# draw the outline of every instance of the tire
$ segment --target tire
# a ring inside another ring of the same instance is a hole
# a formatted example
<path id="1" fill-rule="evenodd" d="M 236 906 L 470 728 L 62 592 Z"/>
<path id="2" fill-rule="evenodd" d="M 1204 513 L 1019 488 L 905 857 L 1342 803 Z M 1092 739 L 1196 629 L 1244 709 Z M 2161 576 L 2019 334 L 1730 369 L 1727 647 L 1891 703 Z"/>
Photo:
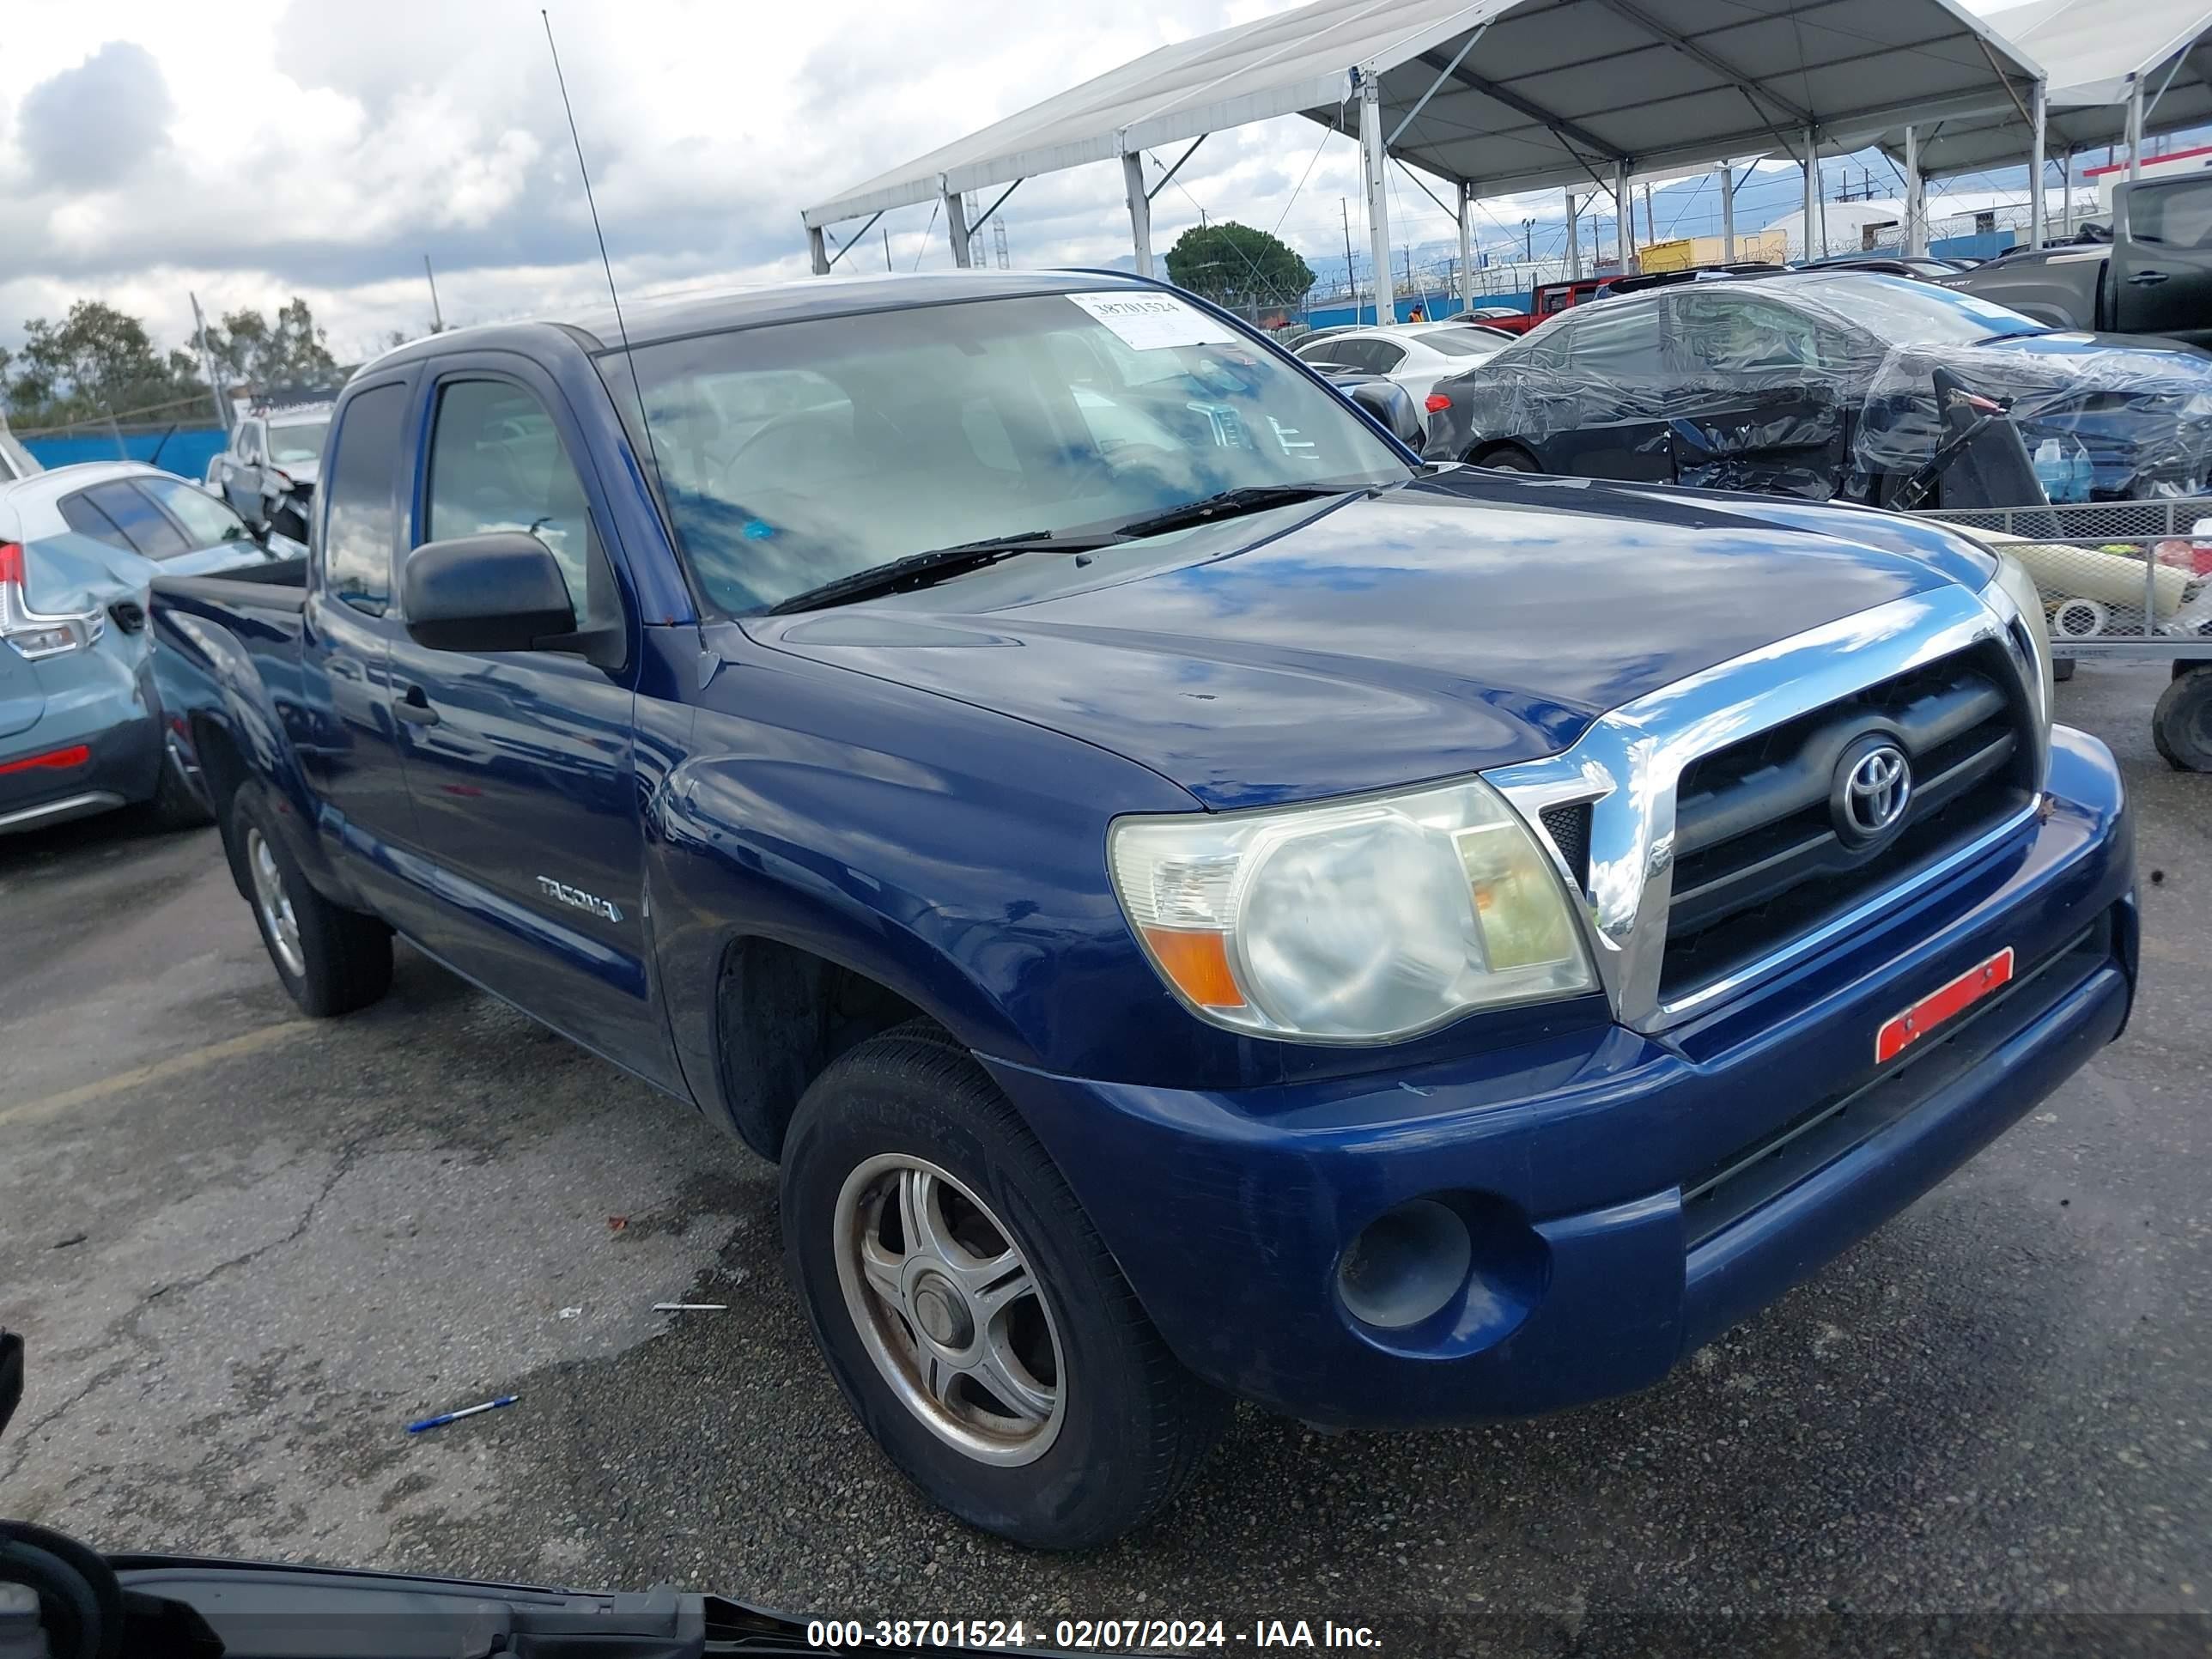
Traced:
<path id="1" fill-rule="evenodd" d="M 155 793 L 146 805 L 146 814 L 155 828 L 168 832 L 202 827 L 215 823 L 215 816 L 204 804 L 181 773 L 175 757 L 165 744 Z"/>
<path id="2" fill-rule="evenodd" d="M 2212 772 L 2212 667 L 2198 667 L 2172 678 L 2159 699 L 2154 714 L 2154 740 L 2160 753 L 2177 769 L 2203 773 Z"/>
<path id="3" fill-rule="evenodd" d="M 2052 664 L 2052 676 L 2055 683 L 2066 683 L 2075 677 L 2078 659 L 2069 657 L 2054 657 Z"/>
<path id="4" fill-rule="evenodd" d="M 1233 1403 L 1188 1371 L 1169 1352 L 1056 1168 L 976 1061 L 933 1027 L 911 1024 L 864 1042 L 831 1064 L 801 1099 L 784 1146 L 781 1187 L 787 1266 L 830 1370 L 851 1408 L 896 1466 L 932 1500 L 972 1525 L 1031 1547 L 1068 1551 L 1103 1545 L 1143 1522 L 1177 1496 L 1228 1419 Z M 918 1332 L 926 1326 L 963 1355 L 1011 1354 L 999 1371 L 1030 1395 L 1020 1413 L 979 1386 L 977 1372 L 937 1362 Z M 915 1194 L 938 1231 L 958 1236 L 948 1256 L 908 1235 Z M 1020 1285 L 1024 1269 L 1033 1290 L 979 1317 L 967 1296 Z M 869 1282 L 858 1240 L 876 1239 L 878 1279 L 897 1281 L 889 1297 Z M 921 1265 L 952 1261 L 961 1283 Z"/>
<path id="5" fill-rule="evenodd" d="M 336 1018 L 379 1001 L 389 988 L 393 971 L 390 929 L 373 917 L 338 907 L 313 890 L 276 827 L 275 816 L 264 791 L 250 782 L 239 789 L 231 814 L 231 846 L 258 927 L 279 979 L 302 1012 L 313 1018 Z"/>
<path id="6" fill-rule="evenodd" d="M 1526 474 L 1538 473 L 1542 470 L 1534 459 L 1525 451 L 1515 446 L 1499 446 L 1470 458 L 1472 465 L 1498 470 Z"/>

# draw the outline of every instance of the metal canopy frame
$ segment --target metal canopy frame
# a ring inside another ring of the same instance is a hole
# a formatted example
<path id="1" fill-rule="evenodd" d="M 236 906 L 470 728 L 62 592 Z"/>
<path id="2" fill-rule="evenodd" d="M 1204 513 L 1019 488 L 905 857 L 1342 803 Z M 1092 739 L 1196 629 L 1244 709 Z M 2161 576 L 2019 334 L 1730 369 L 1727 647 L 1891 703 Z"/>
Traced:
<path id="1" fill-rule="evenodd" d="M 1989 27 L 2054 68 L 2042 98 L 1915 125 L 1844 132 L 1843 138 L 1882 149 L 1905 176 L 1908 200 L 1923 196 L 1926 182 L 2027 161 L 2031 171 L 2031 240 L 2042 240 L 2044 174 L 2053 158 L 2063 169 L 2065 233 L 2071 234 L 2073 158 L 2082 152 L 2111 146 L 2125 147 L 2133 178 L 2145 139 L 2212 123 L 2212 0 L 2030 0 L 1984 17 Z M 1907 252 L 1925 249 L 1924 204 L 1917 216 L 1907 216 Z"/>
<path id="2" fill-rule="evenodd" d="M 1387 161 L 1394 158 L 1453 189 L 1464 246 L 1474 198 L 1592 182 L 1616 199 L 1619 256 L 1626 267 L 1631 237 L 1625 203 L 1629 174 L 1774 150 L 1813 156 L 1840 134 L 1876 132 L 1905 118 L 1922 123 L 2025 104 L 2045 78 L 2034 58 L 1951 0 L 1313 0 L 1312 3 L 1156 51 L 804 210 L 817 270 L 828 269 L 824 226 L 935 198 L 942 202 L 957 258 L 965 263 L 963 192 L 1097 161 L 1121 160 L 1139 270 L 1152 273 L 1150 199 L 1140 157 L 1155 145 L 1195 142 L 1220 129 L 1295 113 L 1359 137 L 1378 316 L 1390 286 Z M 1808 230 L 1819 198 L 1808 176 Z"/>

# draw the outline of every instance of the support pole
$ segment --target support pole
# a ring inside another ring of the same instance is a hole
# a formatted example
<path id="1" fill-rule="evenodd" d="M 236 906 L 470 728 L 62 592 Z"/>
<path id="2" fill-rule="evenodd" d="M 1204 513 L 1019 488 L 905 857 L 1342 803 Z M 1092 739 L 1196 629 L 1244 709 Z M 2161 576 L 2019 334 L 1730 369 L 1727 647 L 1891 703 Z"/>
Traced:
<path id="1" fill-rule="evenodd" d="M 1475 290 L 1470 219 L 1472 186 L 1462 180 L 1457 191 L 1457 220 L 1462 308 L 1462 313 L 1472 308 Z"/>
<path id="2" fill-rule="evenodd" d="M 1926 255 L 1927 228 L 1924 210 L 1924 184 L 1920 169 L 1917 128 L 1908 125 L 1905 130 L 1905 220 L 1901 250 L 1906 258 Z"/>
<path id="3" fill-rule="evenodd" d="M 423 257 L 426 276 L 433 311 L 433 333 L 441 333 L 444 331 L 441 313 L 429 256 L 426 252 Z"/>
<path id="4" fill-rule="evenodd" d="M 1578 280 L 1582 276 L 1577 205 L 1573 189 L 1570 187 L 1565 191 L 1567 258 L 1567 280 L 1571 281 Z"/>
<path id="5" fill-rule="evenodd" d="M 2074 231 L 2073 216 L 2074 207 L 2071 176 L 2072 148 L 2069 144 L 2062 149 L 2061 160 L 2062 175 L 2062 202 L 2061 206 L 2062 239 L 2069 243 L 2072 240 Z"/>
<path id="6" fill-rule="evenodd" d="M 830 268 L 824 231 L 823 228 L 809 226 L 806 232 L 810 252 L 810 258 L 812 274 L 818 276 L 827 275 Z"/>
<path id="7" fill-rule="evenodd" d="M 1732 163 L 1724 161 L 1718 168 L 1723 231 L 1725 263 L 1734 263 L 1736 258 L 1734 198 L 1735 190 Z"/>
<path id="8" fill-rule="evenodd" d="M 1145 186 L 1140 154 L 1125 151 L 1121 157 L 1137 274 L 1149 279 L 1154 273 L 1149 198 Z"/>
<path id="9" fill-rule="evenodd" d="M 1389 229 L 1387 151 L 1380 104 L 1381 83 L 1378 76 L 1370 70 L 1363 71 L 1359 90 L 1361 104 L 1360 135 L 1365 172 L 1370 252 L 1374 278 L 1376 323 L 1379 326 L 1396 321 Z"/>
<path id="10" fill-rule="evenodd" d="M 2127 123 L 2129 153 L 2127 179 L 2131 183 L 2139 178 L 2143 138 L 2144 108 L 2142 76 L 2130 76 Z"/>
<path id="11" fill-rule="evenodd" d="M 1804 131 L 1802 228 L 1802 258 L 1808 261 L 1820 256 L 1814 252 L 1816 229 L 1815 220 L 1819 193 L 1819 175 L 1816 132 L 1808 125 Z"/>
<path id="12" fill-rule="evenodd" d="M 1626 161 L 1615 162 L 1613 192 L 1616 210 L 1616 264 L 1620 274 L 1626 275 L 1631 271 L 1633 239 L 1633 206 L 1629 190 L 1629 170 Z"/>
<path id="13" fill-rule="evenodd" d="M 966 219 L 965 204 L 960 193 L 947 189 L 940 177 L 940 195 L 956 266 L 965 269 L 972 264 L 971 234 Z"/>
<path id="14" fill-rule="evenodd" d="M 208 343 L 204 316 L 195 294 L 188 292 L 195 320 L 196 337 L 219 428 L 227 434 L 232 429 L 232 411 L 229 401 L 224 395 L 214 356 Z"/>
<path id="15" fill-rule="evenodd" d="M 2040 248 L 2046 240 L 2046 214 L 2045 195 L 2045 173 L 2047 133 L 2046 82 L 2040 78 L 2033 83 L 2031 92 L 2032 148 L 2029 161 L 2030 214 L 2030 247 Z"/>

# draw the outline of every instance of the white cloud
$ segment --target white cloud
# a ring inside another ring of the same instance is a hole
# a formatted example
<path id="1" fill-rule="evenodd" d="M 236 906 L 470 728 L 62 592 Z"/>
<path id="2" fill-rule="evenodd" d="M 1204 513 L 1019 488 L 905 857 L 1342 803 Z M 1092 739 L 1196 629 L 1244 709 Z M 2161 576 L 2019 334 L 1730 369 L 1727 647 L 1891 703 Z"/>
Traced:
<path id="1" fill-rule="evenodd" d="M 305 295 L 344 355 L 429 319 L 421 259 L 432 258 L 448 320 L 489 319 L 593 299 L 601 278 L 535 0 L 227 0 L 217 14 L 161 0 L 13 0 L 6 25 L 8 74 L 0 86 L 0 343 L 14 340 L 22 320 L 94 295 L 140 313 L 167 343 L 190 329 L 189 290 L 213 313 Z M 568 78 L 618 276 L 635 289 L 796 276 L 806 268 L 799 208 L 1164 43 L 1282 8 L 1279 0 L 841 0 L 810 6 L 751 0 L 598 0 L 552 7 Z M 1364 248 L 1354 145 L 1294 118 L 1213 136 L 1154 203 L 1156 247 L 1207 215 L 1274 228 L 1314 258 Z M 1128 253 L 1119 169 L 1102 164 L 1028 180 L 1003 213 L 1014 262 L 1110 264 Z M 886 235 L 897 267 L 950 264 L 945 237 L 925 205 L 893 213 L 848 256 L 855 266 L 880 268 Z M 1482 240 L 1517 240 L 1528 218 L 1556 244 L 1563 204 L 1553 191 L 1484 204 Z M 1450 236 L 1450 218 L 1393 170 L 1395 240 L 1412 243 Z M 65 142 L 88 106 L 107 114 L 91 146 Z M 1787 163 L 1773 163 L 1772 191 L 1784 200 Z"/>

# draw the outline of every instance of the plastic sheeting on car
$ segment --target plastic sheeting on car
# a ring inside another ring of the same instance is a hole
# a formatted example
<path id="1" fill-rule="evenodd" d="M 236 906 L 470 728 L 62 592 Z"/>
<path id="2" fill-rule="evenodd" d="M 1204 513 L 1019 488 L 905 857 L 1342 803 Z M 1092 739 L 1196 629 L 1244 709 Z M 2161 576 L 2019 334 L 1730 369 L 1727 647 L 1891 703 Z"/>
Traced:
<path id="1" fill-rule="evenodd" d="M 1852 449 L 1853 472 L 1860 480 L 1912 470 L 1930 453 L 1940 426 L 1931 378 L 1937 368 L 1948 368 L 1969 389 L 2005 404 L 2052 501 L 2116 501 L 2199 495 L 2212 471 L 2212 360 L 2167 348 L 2100 344 L 2090 335 L 2045 334 L 1960 347 L 1909 346 L 1890 351 L 1866 391 Z"/>
<path id="2" fill-rule="evenodd" d="M 1431 422 L 1431 459 L 1468 459 L 1506 443 L 1528 448 L 1545 471 L 1824 499 L 1838 496 L 1881 503 L 1936 452 L 1942 431 L 1933 374 L 1948 368 L 1968 389 L 2008 404 L 2052 499 L 2112 499 L 2195 492 L 2212 465 L 2212 359 L 2183 348 L 2108 346 L 2083 335 L 2034 334 L 2013 343 L 1995 337 L 2025 320 L 1990 306 L 1986 343 L 1890 345 L 1912 322 L 1912 309 L 1882 287 L 1918 288 L 1899 278 L 1778 277 L 1693 284 L 1580 306 L 1529 337 L 1526 345 L 1438 386 L 1452 401 Z M 1970 312 L 1970 302 L 1945 293 L 1946 305 Z M 1978 328 L 1972 315 L 1950 321 Z"/>

